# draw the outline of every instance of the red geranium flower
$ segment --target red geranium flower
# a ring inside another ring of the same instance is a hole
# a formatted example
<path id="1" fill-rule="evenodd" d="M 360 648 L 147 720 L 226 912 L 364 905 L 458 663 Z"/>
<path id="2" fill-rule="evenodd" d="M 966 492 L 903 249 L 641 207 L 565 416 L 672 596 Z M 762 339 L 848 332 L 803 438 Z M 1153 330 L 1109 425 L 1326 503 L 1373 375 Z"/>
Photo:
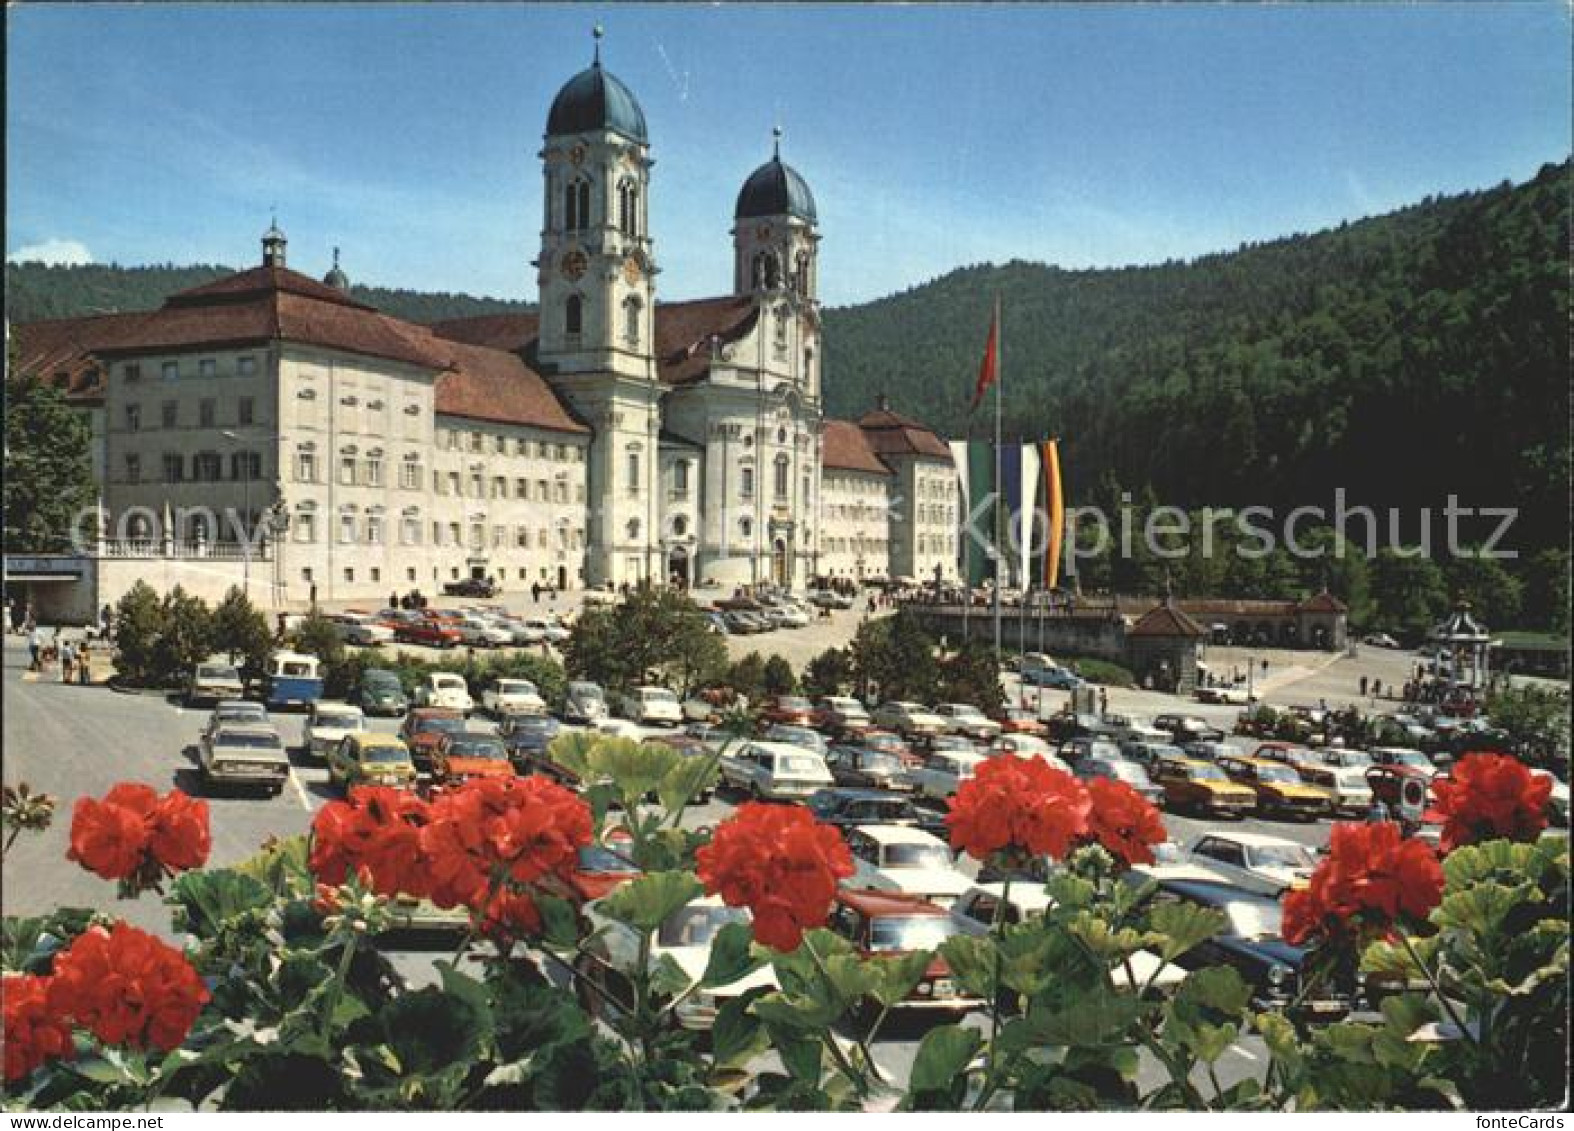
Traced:
<path id="1" fill-rule="evenodd" d="M 23 1079 L 48 1060 L 75 1056 L 70 1020 L 53 1008 L 50 999 L 51 978 L 29 975 L 6 974 L 0 989 L 3 999 L 4 1075 L 7 1082 Z"/>
<path id="2" fill-rule="evenodd" d="M 181 1045 L 210 994 L 183 954 L 145 932 L 124 923 L 117 923 L 110 932 L 95 927 L 77 938 L 66 951 L 56 958 L 50 996 L 51 1005 L 83 1026 L 106 1045 L 126 1044 L 169 1051 Z"/>
<path id="3" fill-rule="evenodd" d="M 1328 854 L 1315 870 L 1307 888 L 1291 892 L 1285 896 L 1282 928 L 1285 940 L 1295 945 L 1314 937 L 1347 938 L 1371 931 L 1387 931 L 1398 918 L 1422 919 L 1441 901 L 1444 883 L 1443 869 L 1432 847 L 1422 840 L 1403 837 L 1397 823 L 1337 823 L 1332 829 Z"/>
<path id="4" fill-rule="evenodd" d="M 428 823 L 420 831 L 420 845 L 428 880 L 428 895 L 441 907 L 464 905 L 476 911 L 506 883 L 525 886 L 550 875 L 562 876 L 576 864 L 579 849 L 593 841 L 590 809 L 580 797 L 543 777 L 473 779 L 431 804 Z"/>
<path id="5" fill-rule="evenodd" d="M 1440 840 L 1445 853 L 1466 844 L 1499 837 L 1519 841 L 1533 841 L 1548 824 L 1545 809 L 1552 785 L 1550 778 L 1533 774 L 1520 762 L 1511 756 L 1489 753 L 1472 753 L 1464 755 L 1454 766 L 1450 776 L 1436 778 L 1432 787 L 1437 799 L 1436 808 L 1446 821 Z"/>
<path id="6" fill-rule="evenodd" d="M 1086 789 L 1073 776 L 1052 767 L 1041 757 L 1024 758 L 1001 754 L 980 764 L 973 778 L 963 782 L 951 801 L 947 821 L 952 846 L 982 861 L 995 852 L 1008 849 L 1035 855 L 1065 856 L 1075 842 L 1089 831 L 1090 798 Z"/>
<path id="7" fill-rule="evenodd" d="M 1165 842 L 1167 834 L 1157 809 L 1127 783 L 1094 776 L 1085 784 L 1091 804 L 1089 819 L 1089 832 L 1102 847 L 1128 866 L 1153 863 L 1155 859 L 1151 846 Z"/>
<path id="8" fill-rule="evenodd" d="M 320 881 L 335 886 L 343 883 L 353 871 L 370 891 L 389 897 L 401 894 L 419 896 L 426 894 L 427 872 L 420 854 L 420 830 L 430 816 L 428 805 L 412 793 L 384 786 L 362 786 L 352 790 L 348 801 L 334 801 L 323 807 L 314 820 L 309 867 Z"/>
<path id="9" fill-rule="evenodd" d="M 174 790 L 161 799 L 155 790 L 141 783 L 119 783 L 100 801 L 90 798 L 79 798 L 74 809 L 68 857 L 103 878 L 121 881 L 134 890 L 153 885 L 164 876 L 205 864 L 211 845 L 207 803 Z"/>
<path id="10" fill-rule="evenodd" d="M 854 868 L 850 852 L 837 830 L 816 821 L 806 809 L 749 802 L 716 829 L 712 842 L 696 851 L 697 872 L 708 894 L 720 894 L 729 906 L 750 908 L 757 941 L 784 952 L 796 949 L 805 930 L 824 925 L 839 880 L 853 874 Z"/>

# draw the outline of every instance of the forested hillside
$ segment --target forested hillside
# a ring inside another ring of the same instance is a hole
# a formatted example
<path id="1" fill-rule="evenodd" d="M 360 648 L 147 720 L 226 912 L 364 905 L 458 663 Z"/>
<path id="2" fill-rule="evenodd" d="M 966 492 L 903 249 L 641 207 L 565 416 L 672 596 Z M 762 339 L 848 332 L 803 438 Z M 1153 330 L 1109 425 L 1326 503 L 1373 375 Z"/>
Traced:
<path id="1" fill-rule="evenodd" d="M 105 312 L 155 309 L 171 294 L 231 274 L 235 269 L 216 265 L 122 267 L 115 265 L 47 266 L 39 263 L 6 264 L 6 308 L 9 319 L 19 322 Z M 411 321 L 424 322 L 529 309 L 525 303 L 442 292 L 434 293 L 376 287 L 351 286 L 352 296 L 388 313 Z"/>
<path id="2" fill-rule="evenodd" d="M 965 268 L 887 299 L 826 313 L 824 350 L 828 411 L 839 416 L 863 411 L 879 392 L 951 435 L 989 436 L 994 419 L 986 406 L 970 419 L 967 408 L 996 295 L 1002 303 L 1006 436 L 1061 437 L 1064 470 L 1074 496 L 1111 483 L 1179 505 L 1332 505 L 1334 487 L 1346 487 L 1353 501 L 1410 508 L 1405 525 L 1414 540 L 1419 506 L 1441 510 L 1450 491 L 1476 506 L 1518 506 L 1525 512 L 1514 533 L 1524 545 L 1563 545 L 1568 531 L 1569 164 L 1545 167 L 1530 183 L 1425 202 L 1392 214 L 1183 263 L 1116 270 L 1070 272 L 1026 262 Z"/>

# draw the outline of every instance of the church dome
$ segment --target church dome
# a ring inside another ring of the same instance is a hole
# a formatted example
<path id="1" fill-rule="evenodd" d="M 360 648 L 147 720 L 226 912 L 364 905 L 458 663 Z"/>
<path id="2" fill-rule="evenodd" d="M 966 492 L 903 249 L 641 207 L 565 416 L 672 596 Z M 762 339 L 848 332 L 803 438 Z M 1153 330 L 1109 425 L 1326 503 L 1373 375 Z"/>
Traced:
<path id="1" fill-rule="evenodd" d="M 323 278 L 324 284 L 344 292 L 348 293 L 350 289 L 350 280 L 340 266 L 339 257 L 339 248 L 335 247 L 333 251 L 333 263 L 331 269 Z"/>
<path id="2" fill-rule="evenodd" d="M 570 79 L 558 93 L 551 106 L 546 131 L 548 137 L 606 130 L 618 133 L 641 144 L 648 144 L 646 121 L 640 105 L 626 85 L 600 66 L 599 58 L 593 65 Z"/>
<path id="3" fill-rule="evenodd" d="M 745 182 L 739 194 L 735 210 L 735 219 L 790 215 L 813 224 L 817 223 L 816 207 L 813 196 L 806 182 L 798 172 L 781 161 L 778 155 L 754 171 Z"/>

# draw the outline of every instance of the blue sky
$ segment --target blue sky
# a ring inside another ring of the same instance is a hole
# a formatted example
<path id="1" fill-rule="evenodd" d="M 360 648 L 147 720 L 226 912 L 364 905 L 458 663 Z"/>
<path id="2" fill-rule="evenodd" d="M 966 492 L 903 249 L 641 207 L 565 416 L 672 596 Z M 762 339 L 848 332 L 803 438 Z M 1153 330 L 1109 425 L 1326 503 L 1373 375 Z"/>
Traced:
<path id="1" fill-rule="evenodd" d="M 536 155 L 553 93 L 590 60 L 590 25 L 605 24 L 604 61 L 642 100 L 653 143 L 652 224 L 665 299 L 719 293 L 730 287 L 730 220 L 738 185 L 768 154 L 773 123 L 785 127 L 783 154 L 812 184 L 822 220 L 822 298 L 833 304 L 877 298 L 970 263 L 1021 257 L 1075 268 L 1181 259 L 1395 208 L 1429 195 L 1523 179 L 1570 152 L 1570 10 L 1563 3 L 1437 5 L 737 7 L 533 6 L 14 6 L 8 9 L 7 251 L 132 263 L 253 262 L 273 204 L 291 240 L 291 265 L 320 276 L 336 243 L 355 281 L 532 299 L 541 187 Z"/>

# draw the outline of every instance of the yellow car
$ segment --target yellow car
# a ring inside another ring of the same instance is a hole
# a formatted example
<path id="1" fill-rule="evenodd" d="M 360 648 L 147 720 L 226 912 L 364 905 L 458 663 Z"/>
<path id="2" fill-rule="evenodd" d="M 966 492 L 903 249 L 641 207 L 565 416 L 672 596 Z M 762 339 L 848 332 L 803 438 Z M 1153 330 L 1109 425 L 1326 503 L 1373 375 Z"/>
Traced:
<path id="1" fill-rule="evenodd" d="M 330 781 L 347 789 L 359 784 L 374 784 L 410 788 L 416 782 L 416 770 L 409 751 L 404 742 L 394 735 L 372 732 L 356 732 L 345 736 L 329 754 L 327 759 Z"/>
<path id="2" fill-rule="evenodd" d="M 1326 790 L 1305 784 L 1295 769 L 1278 762 L 1250 757 L 1219 758 L 1217 764 L 1232 781 L 1251 788 L 1255 792 L 1258 812 L 1264 814 L 1272 813 L 1312 820 L 1331 812 L 1334 806 L 1332 795 Z"/>
<path id="3" fill-rule="evenodd" d="M 1165 758 L 1158 762 L 1154 770 L 1155 782 L 1164 789 L 1166 802 L 1171 809 L 1207 812 L 1218 816 L 1229 815 L 1242 817 L 1257 806 L 1257 794 L 1251 787 L 1232 781 L 1219 766 L 1207 761 L 1192 759 Z"/>

